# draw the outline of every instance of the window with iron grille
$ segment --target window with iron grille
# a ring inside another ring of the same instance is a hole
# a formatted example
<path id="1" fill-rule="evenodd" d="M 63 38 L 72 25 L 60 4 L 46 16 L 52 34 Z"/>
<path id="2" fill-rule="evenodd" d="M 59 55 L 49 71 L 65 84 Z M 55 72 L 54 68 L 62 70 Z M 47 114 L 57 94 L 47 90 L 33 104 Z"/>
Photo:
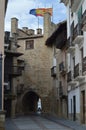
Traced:
<path id="1" fill-rule="evenodd" d="M 28 40 L 27 42 L 26 40 L 26 45 L 25 49 L 27 50 L 30 49 L 34 49 L 34 40 Z"/>

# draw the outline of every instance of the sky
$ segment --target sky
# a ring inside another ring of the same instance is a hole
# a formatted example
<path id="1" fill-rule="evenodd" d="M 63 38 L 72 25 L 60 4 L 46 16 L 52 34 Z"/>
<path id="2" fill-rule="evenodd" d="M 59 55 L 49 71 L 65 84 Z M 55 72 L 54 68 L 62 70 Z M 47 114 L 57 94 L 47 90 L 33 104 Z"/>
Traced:
<path id="1" fill-rule="evenodd" d="M 56 24 L 66 19 L 66 8 L 64 4 L 59 2 L 61 1 L 59 0 L 9 0 L 6 14 L 5 19 L 5 31 L 10 31 L 11 29 L 11 18 L 16 17 L 18 20 L 18 28 L 27 27 L 30 29 L 34 29 L 34 30 L 38 28 L 38 17 L 35 16 L 30 14 L 29 13 L 30 10 L 35 8 L 35 9 L 39 7 L 40 8 L 49 8 L 53 7 L 53 16 L 51 17 L 51 21 L 55 23 Z M 43 28 L 43 17 L 40 17 L 39 15 L 39 28 Z"/>

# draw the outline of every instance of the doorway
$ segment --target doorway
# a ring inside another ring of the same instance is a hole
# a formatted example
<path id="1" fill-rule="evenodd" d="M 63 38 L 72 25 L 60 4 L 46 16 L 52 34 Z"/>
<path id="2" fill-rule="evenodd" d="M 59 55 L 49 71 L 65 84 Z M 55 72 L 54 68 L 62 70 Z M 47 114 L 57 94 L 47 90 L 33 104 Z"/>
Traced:
<path id="1" fill-rule="evenodd" d="M 37 111 L 37 109 L 39 97 L 35 92 L 31 91 L 29 92 L 27 92 L 24 96 L 22 101 L 22 105 L 23 113 L 25 114 L 36 113 Z"/>
<path id="2" fill-rule="evenodd" d="M 82 98 L 82 123 L 85 124 L 85 91 L 83 91 L 81 92 Z"/>
<path id="3" fill-rule="evenodd" d="M 73 121 L 77 120 L 76 119 L 76 96 L 73 96 Z"/>

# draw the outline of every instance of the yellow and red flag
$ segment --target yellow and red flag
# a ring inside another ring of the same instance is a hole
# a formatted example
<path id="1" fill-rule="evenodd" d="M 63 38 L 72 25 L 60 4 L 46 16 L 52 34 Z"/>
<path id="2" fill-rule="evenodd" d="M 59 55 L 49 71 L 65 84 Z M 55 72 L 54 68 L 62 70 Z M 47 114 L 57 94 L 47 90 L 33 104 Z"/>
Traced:
<path id="1" fill-rule="evenodd" d="M 52 17 L 52 8 L 39 8 L 35 9 L 31 9 L 29 13 L 36 16 L 42 16 L 43 17 L 45 13 L 49 13 Z"/>

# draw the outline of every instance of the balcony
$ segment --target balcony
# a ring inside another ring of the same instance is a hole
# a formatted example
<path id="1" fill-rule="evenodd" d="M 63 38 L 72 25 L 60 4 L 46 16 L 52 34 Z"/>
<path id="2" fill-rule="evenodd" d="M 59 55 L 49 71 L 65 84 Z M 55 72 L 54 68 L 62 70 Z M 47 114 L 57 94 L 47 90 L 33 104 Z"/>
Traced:
<path id="1" fill-rule="evenodd" d="M 86 74 L 86 57 L 84 57 L 82 61 L 82 70 L 83 74 Z"/>
<path id="2" fill-rule="evenodd" d="M 80 63 L 78 63 L 74 68 L 74 76 L 75 80 L 80 82 L 80 81 L 84 79 L 84 76 L 82 74 L 82 68 Z"/>
<path id="3" fill-rule="evenodd" d="M 61 98 L 63 95 L 63 87 L 61 85 L 59 88 L 59 97 Z"/>
<path id="4" fill-rule="evenodd" d="M 69 73 L 68 71 L 67 78 L 68 85 L 75 86 L 77 82 L 75 80 L 74 82 L 72 71 L 70 71 Z"/>
<path id="5" fill-rule="evenodd" d="M 8 94 L 7 92 L 4 96 L 5 100 L 8 99 L 15 100 L 16 99 L 16 95 L 10 92 Z"/>
<path id="6" fill-rule="evenodd" d="M 19 47 L 16 42 L 15 40 L 17 39 L 12 38 L 14 37 L 10 38 L 10 32 L 6 31 L 5 33 L 4 42 L 5 40 L 4 49 L 6 56 L 15 57 L 17 57 L 22 55 L 24 54 L 20 52 L 16 52 L 18 51 L 16 50 L 18 46 Z M 14 45 L 14 43 L 15 43 L 15 44 Z M 12 48 L 12 46 L 13 46 L 13 47 Z"/>
<path id="7" fill-rule="evenodd" d="M 19 67 L 20 66 L 23 71 L 25 67 L 25 63 L 24 59 L 19 59 L 21 58 L 17 59 L 17 63 Z"/>
<path id="8" fill-rule="evenodd" d="M 72 75 L 70 70 L 67 74 L 67 82 L 73 81 L 72 80 Z"/>
<path id="9" fill-rule="evenodd" d="M 65 62 L 61 62 L 59 65 L 59 70 L 60 74 L 65 75 L 66 73 L 66 69 L 64 63 Z"/>
<path id="10" fill-rule="evenodd" d="M 13 77 L 20 76 L 22 75 L 22 68 L 19 66 L 11 66 L 9 73 L 8 71 L 9 75 L 15 76 Z"/>
<path id="11" fill-rule="evenodd" d="M 71 0 L 71 10 L 72 12 L 76 12 L 77 8 L 78 8 L 82 0 Z"/>
<path id="12" fill-rule="evenodd" d="M 67 97 L 68 96 L 64 93 L 63 88 L 64 87 L 60 85 L 59 88 L 59 97 L 63 99 L 66 99 Z"/>
<path id="13" fill-rule="evenodd" d="M 51 69 L 51 75 L 52 77 L 56 77 L 56 66 L 53 66 Z"/>
<path id="14" fill-rule="evenodd" d="M 72 38 L 69 37 L 67 40 L 67 45 L 68 49 L 67 52 L 70 53 L 74 53 L 75 51 L 75 47 L 73 43 L 72 42 Z"/>
<path id="15" fill-rule="evenodd" d="M 19 57 L 19 56 L 23 55 L 23 53 L 11 50 L 12 49 L 6 49 L 5 52 L 6 56 L 13 57 Z"/>
<path id="16" fill-rule="evenodd" d="M 85 31 L 86 31 L 86 10 L 85 10 L 82 16 L 82 30 Z"/>
<path id="17" fill-rule="evenodd" d="M 75 53 L 75 47 L 72 43 L 70 46 L 69 44 L 69 47 L 67 51 L 67 52 L 73 54 L 71 53 Z"/>
<path id="18" fill-rule="evenodd" d="M 82 24 L 81 26 L 81 24 L 77 24 L 74 29 L 73 39 L 73 43 L 76 44 L 81 44 L 84 38 L 83 33 L 81 29 Z"/>

